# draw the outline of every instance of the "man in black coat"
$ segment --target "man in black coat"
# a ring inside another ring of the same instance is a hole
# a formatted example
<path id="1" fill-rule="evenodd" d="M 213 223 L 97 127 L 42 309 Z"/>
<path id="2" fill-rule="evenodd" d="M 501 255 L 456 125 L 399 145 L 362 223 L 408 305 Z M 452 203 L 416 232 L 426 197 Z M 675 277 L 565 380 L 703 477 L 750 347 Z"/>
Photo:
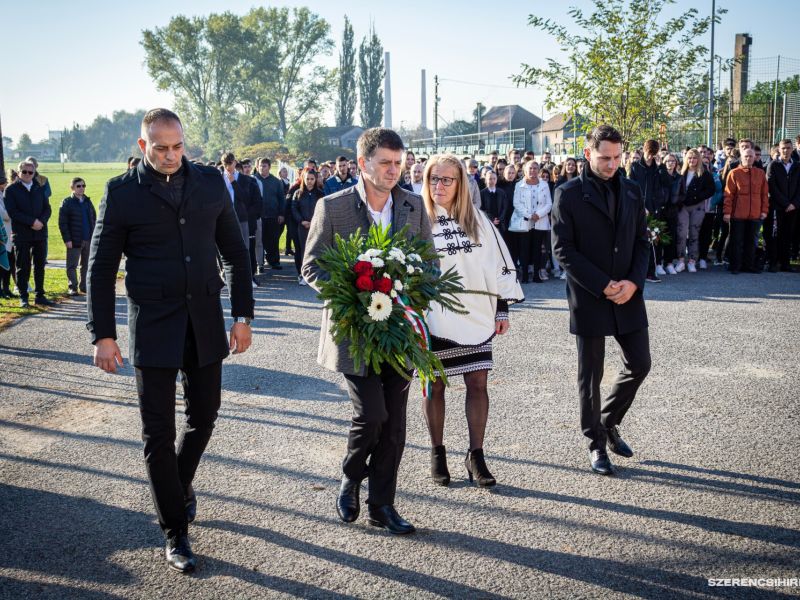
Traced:
<path id="1" fill-rule="evenodd" d="M 588 162 L 581 175 L 558 187 L 551 214 L 555 256 L 567 272 L 567 292 L 570 315 L 570 332 L 576 336 L 578 352 L 578 380 L 582 431 L 589 439 L 591 468 L 604 476 L 614 472 L 605 447 L 622 456 L 629 457 L 634 453 L 620 436 L 617 428 L 631 405 L 637 391 L 650 369 L 648 325 L 643 293 L 650 249 L 642 194 L 638 184 L 620 176 L 618 170 L 622 149 L 620 133 L 608 125 L 601 125 L 588 134 L 584 152 Z M 622 351 L 623 367 L 606 399 L 601 400 L 600 385 L 603 375 L 606 336 L 614 336 Z"/>
<path id="2" fill-rule="evenodd" d="M 69 295 L 75 295 L 81 292 L 86 293 L 86 281 L 91 239 L 96 220 L 96 213 L 93 205 L 89 197 L 85 195 L 86 182 L 81 178 L 76 176 L 71 183 L 72 195 L 64 199 L 59 210 L 58 224 L 61 235 L 66 247 L 66 270 L 69 283 Z M 80 282 L 77 276 L 77 269 L 80 264 Z"/>
<path id="3" fill-rule="evenodd" d="M 771 273 L 780 270 L 792 272 L 794 268 L 790 266 L 791 247 L 797 222 L 797 215 L 800 208 L 800 164 L 792 159 L 792 141 L 784 138 L 779 145 L 780 158 L 771 162 L 767 172 L 770 205 L 768 216 L 764 223 L 764 234 Z M 777 236 L 772 235 L 776 219 L 777 221 Z"/>
<path id="4" fill-rule="evenodd" d="M 228 152 L 222 155 L 221 160 L 223 167 L 223 177 L 237 216 L 242 237 L 248 252 L 252 275 L 256 275 L 257 269 L 254 240 L 257 219 L 261 213 L 262 203 L 260 190 L 254 178 L 245 175 L 237 169 L 237 162 L 233 153 Z M 257 287 L 257 282 L 252 278 L 253 287 Z"/>
<path id="5" fill-rule="evenodd" d="M 29 308 L 28 284 L 32 265 L 34 270 L 35 304 L 48 306 L 54 304 L 45 297 L 44 281 L 45 267 L 47 255 L 48 220 L 51 215 L 51 207 L 44 188 L 35 177 L 36 167 L 32 162 L 24 161 L 18 164 L 19 179 L 5 189 L 5 205 L 12 222 L 12 238 L 16 261 L 16 279 L 22 308 Z"/>
<path id="6" fill-rule="evenodd" d="M 480 191 L 481 199 L 481 208 L 501 233 L 506 233 L 513 210 L 513 206 L 503 190 L 497 187 L 497 175 L 492 171 L 487 171 L 485 178 L 486 187 Z"/>
<path id="7" fill-rule="evenodd" d="M 248 255 L 231 201 L 219 172 L 210 167 L 193 165 L 184 158 L 183 128 L 177 115 L 165 109 L 153 109 L 144 116 L 139 144 L 145 158 L 136 168 L 108 182 L 92 240 L 88 276 L 88 325 L 95 348 L 95 365 L 112 374 L 122 362 L 115 325 L 115 284 L 121 256 L 125 253 L 130 351 L 135 373 L 142 424 L 145 460 L 160 526 L 167 537 L 166 557 L 171 568 L 184 572 L 193 571 L 196 562 L 187 537 L 188 523 L 195 519 L 196 501 L 191 484 L 200 458 L 210 438 L 220 404 L 222 360 L 230 353 L 243 353 L 251 344 L 250 322 L 254 309 Z M 233 325 L 227 340 L 219 290 L 224 286 L 217 267 L 217 252 L 221 254 L 230 293 Z M 181 373 L 187 425 L 175 450 L 175 379 Z"/>
<path id="8" fill-rule="evenodd" d="M 257 166 L 258 170 L 255 176 L 261 190 L 262 202 L 262 242 L 267 262 L 272 269 L 281 270 L 280 260 L 279 239 L 284 220 L 285 206 L 285 188 L 282 181 L 270 173 L 271 165 L 271 159 L 264 157 Z M 259 265 L 263 257 L 257 257 Z"/>

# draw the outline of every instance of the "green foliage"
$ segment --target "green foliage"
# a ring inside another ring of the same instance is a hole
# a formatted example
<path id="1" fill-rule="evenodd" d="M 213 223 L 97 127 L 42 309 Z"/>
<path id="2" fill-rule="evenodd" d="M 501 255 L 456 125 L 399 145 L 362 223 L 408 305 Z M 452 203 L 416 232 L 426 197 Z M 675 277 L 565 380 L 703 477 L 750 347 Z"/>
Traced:
<path id="1" fill-rule="evenodd" d="M 372 225 L 365 236 L 358 230 L 347 239 L 336 234 L 334 245 L 325 251 L 318 260 L 319 266 L 330 278 L 319 282 L 320 290 L 319 296 L 331 312 L 331 333 L 336 344 L 348 342 L 350 355 L 357 370 L 364 364 L 379 374 L 386 364 L 408 379 L 408 365 L 413 366 L 424 380 L 433 380 L 435 371 L 444 372 L 440 360 L 433 354 L 407 318 L 401 300 L 421 317 L 434 301 L 450 311 L 464 313 L 463 307 L 456 295 L 464 292 L 460 276 L 453 268 L 442 274 L 438 267 L 438 255 L 432 243 L 417 237 L 407 239 L 407 226 L 392 236 L 388 228 Z M 369 260 L 373 261 L 368 277 L 371 282 L 381 282 L 386 273 L 392 286 L 391 314 L 384 320 L 373 320 L 367 310 L 377 292 L 359 289 L 356 285 L 358 275 L 354 269 L 357 265 Z M 397 290 L 394 286 L 395 281 L 402 281 L 402 290 Z"/>
<path id="2" fill-rule="evenodd" d="M 48 309 L 35 305 L 32 301 L 32 297 L 30 308 L 24 309 L 19 306 L 19 298 L 16 297 L 11 299 L 4 299 L 0 298 L 0 330 L 9 324 L 13 319 L 24 316 L 42 313 Z M 47 268 L 45 271 L 44 287 L 46 291 L 46 297 L 51 300 L 56 301 L 67 296 L 68 286 L 68 282 L 65 269 L 57 268 Z M 32 276 L 29 284 L 32 284 Z"/>
<path id="3" fill-rule="evenodd" d="M 384 64 L 383 47 L 373 27 L 371 27 L 369 37 L 365 36 L 359 48 L 359 76 L 358 80 L 360 101 L 360 114 L 362 127 L 367 128 L 375 127 L 380 125 L 383 117 L 383 106 L 384 102 L 382 86 L 384 75 Z"/>
<path id="4" fill-rule="evenodd" d="M 620 131 L 626 143 L 636 143 L 657 134 L 658 125 L 681 106 L 707 71 L 703 57 L 707 55 L 707 49 L 698 43 L 710 27 L 711 17 L 701 18 L 697 9 L 691 8 L 672 18 L 663 19 L 661 13 L 673 0 L 592 0 L 593 11 L 590 15 L 575 6 L 566 11 L 572 21 L 571 27 L 533 15 L 529 17 L 529 25 L 554 37 L 568 57 L 564 64 L 548 57 L 546 66 L 522 65 L 522 71 L 512 78 L 518 85 L 534 85 L 546 88 L 548 109 L 563 107 L 568 116 L 583 115 L 586 131 L 601 123 L 611 124 Z M 716 18 L 718 22 L 725 9 L 719 9 Z"/>
<path id="5" fill-rule="evenodd" d="M 104 116 L 97 116 L 92 123 L 87 126 L 74 125 L 72 129 L 65 129 L 63 133 L 64 150 L 70 161 L 83 162 L 102 162 L 125 161 L 130 156 L 136 156 L 140 154 L 137 142 L 140 132 L 140 127 L 145 111 L 141 110 L 132 113 L 125 111 L 115 111 L 110 119 Z"/>
<path id="6" fill-rule="evenodd" d="M 758 82 L 748 91 L 742 103 L 773 103 L 776 91 L 774 81 L 768 81 L 766 82 Z M 778 82 L 777 89 L 777 93 L 779 100 L 785 93 L 795 93 L 800 92 L 800 75 L 793 76 Z"/>
<path id="7" fill-rule="evenodd" d="M 647 227 L 651 242 L 655 245 L 663 244 L 664 245 L 669 245 L 672 240 L 667 223 L 658 219 L 652 215 L 648 215 L 647 220 Z"/>
<path id="8" fill-rule="evenodd" d="M 27 154 L 28 150 L 33 144 L 32 140 L 28 133 L 23 133 L 20 137 L 17 143 L 17 150 L 22 154 Z"/>
<path id="9" fill-rule="evenodd" d="M 141 43 L 145 51 L 147 70 L 159 89 L 171 91 L 176 97 L 175 107 L 186 124 L 187 143 L 201 147 L 205 156 L 215 158 L 233 145 L 244 145 L 276 138 L 285 139 L 291 130 L 310 115 L 320 112 L 333 87 L 333 73 L 317 65 L 318 59 L 331 53 L 333 46 L 327 22 L 306 8 L 267 8 L 259 7 L 240 17 L 229 12 L 191 18 L 181 15 L 172 18 L 166 26 L 144 31 Z"/>
<path id="10" fill-rule="evenodd" d="M 342 40 L 342 46 L 339 57 L 338 80 L 338 93 L 335 108 L 336 126 L 349 126 L 353 124 L 356 105 L 356 58 L 353 27 L 346 15 Z"/>

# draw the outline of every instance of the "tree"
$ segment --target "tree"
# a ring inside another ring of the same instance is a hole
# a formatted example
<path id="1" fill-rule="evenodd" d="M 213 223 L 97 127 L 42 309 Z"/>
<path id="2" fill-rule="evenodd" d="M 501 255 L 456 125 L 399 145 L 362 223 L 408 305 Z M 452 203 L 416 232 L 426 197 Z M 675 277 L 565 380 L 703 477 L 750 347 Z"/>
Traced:
<path id="1" fill-rule="evenodd" d="M 694 7 L 662 23 L 661 12 L 672 0 L 592 0 L 594 7 L 592 14 L 586 16 L 580 8 L 572 7 L 567 11 L 579 33 L 574 33 L 565 26 L 534 15 L 529 16 L 529 25 L 555 37 L 568 58 L 564 64 L 548 57 L 546 68 L 523 64 L 521 72 L 511 78 L 518 85 L 536 85 L 545 87 L 548 109 L 564 108 L 569 117 L 577 113 L 584 116 L 587 130 L 601 123 L 609 123 L 619 130 L 627 144 L 655 135 L 660 123 L 681 107 L 689 89 L 695 89 L 707 70 L 703 57 L 707 55 L 707 49 L 697 42 L 710 28 L 711 17 L 701 18 Z M 725 10 L 720 9 L 715 17 L 718 23 Z"/>
<path id="2" fill-rule="evenodd" d="M 207 144 L 212 133 L 210 128 L 214 127 L 217 131 L 236 117 L 235 107 L 241 103 L 243 82 L 241 75 L 244 67 L 246 47 L 237 16 L 227 12 L 220 15 L 190 18 L 180 15 L 172 18 L 166 27 L 144 31 L 141 43 L 146 53 L 145 61 L 149 74 L 159 89 L 174 92 L 177 104 L 183 109 L 182 117 L 190 127 L 194 124 L 199 142 L 203 145 Z"/>
<path id="3" fill-rule="evenodd" d="M 17 150 L 23 155 L 27 153 L 33 144 L 32 140 L 28 133 L 23 133 L 20 137 L 17 143 Z"/>
<path id="4" fill-rule="evenodd" d="M 776 91 L 774 81 L 757 82 L 747 93 L 742 103 L 773 103 Z M 777 85 L 777 96 L 780 102 L 784 93 L 795 93 L 800 91 L 800 75 L 795 75 L 782 81 L 779 81 Z"/>
<path id="5" fill-rule="evenodd" d="M 476 131 L 480 129 L 481 121 L 486 112 L 486 107 L 480 102 L 478 102 L 476 109 L 474 109 L 472 113 L 473 117 L 473 125 Z"/>
<path id="6" fill-rule="evenodd" d="M 339 56 L 338 83 L 338 95 L 335 106 L 336 126 L 348 126 L 353 124 L 356 102 L 356 61 L 353 29 L 346 15 L 342 43 L 342 48 Z"/>
<path id="7" fill-rule="evenodd" d="M 456 120 L 451 123 L 441 130 L 440 135 L 445 136 L 451 136 L 472 134 L 476 133 L 476 127 L 475 122 L 470 122 L 463 120 Z"/>
<path id="8" fill-rule="evenodd" d="M 360 102 L 360 113 L 362 125 L 365 128 L 380 126 L 383 116 L 383 103 L 384 103 L 382 86 L 384 73 L 383 47 L 372 26 L 369 35 L 364 37 L 359 48 L 359 75 L 358 79 Z"/>
<path id="9" fill-rule="evenodd" d="M 290 130 L 302 121 L 320 110 L 330 95 L 333 85 L 333 73 L 319 65 L 319 59 L 332 53 L 334 44 L 330 36 L 330 26 L 326 21 L 306 8 L 294 8 L 291 12 L 286 8 L 262 8 L 253 9 L 241 19 L 241 25 L 247 37 L 247 66 L 243 85 L 248 92 L 246 99 L 250 109 L 266 109 L 281 139 L 285 140 Z"/>

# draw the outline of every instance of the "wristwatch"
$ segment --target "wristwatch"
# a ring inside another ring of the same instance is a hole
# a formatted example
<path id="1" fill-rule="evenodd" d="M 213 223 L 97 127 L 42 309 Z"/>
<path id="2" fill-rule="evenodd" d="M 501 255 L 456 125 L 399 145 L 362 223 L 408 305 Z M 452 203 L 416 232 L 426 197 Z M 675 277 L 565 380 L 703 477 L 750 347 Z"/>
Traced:
<path id="1" fill-rule="evenodd" d="M 235 323 L 242 323 L 248 326 L 252 325 L 251 324 L 252 319 L 247 317 L 237 317 L 232 321 Z"/>

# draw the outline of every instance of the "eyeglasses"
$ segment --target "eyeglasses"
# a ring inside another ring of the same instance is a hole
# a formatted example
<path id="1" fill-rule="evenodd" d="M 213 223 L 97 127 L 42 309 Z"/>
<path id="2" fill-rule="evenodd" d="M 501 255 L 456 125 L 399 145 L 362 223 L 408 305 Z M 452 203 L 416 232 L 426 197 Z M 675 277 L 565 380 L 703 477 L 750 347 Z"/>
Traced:
<path id="1" fill-rule="evenodd" d="M 21 169 L 20 174 L 25 175 L 33 175 L 34 173 L 34 171 L 26 170 L 22 170 Z"/>
<path id="2" fill-rule="evenodd" d="M 451 186 L 454 182 L 456 178 L 448 177 L 444 177 L 432 176 L 430 179 L 430 183 L 431 187 L 435 187 L 437 184 L 441 182 L 443 186 L 447 187 Z"/>
<path id="3" fill-rule="evenodd" d="M 85 188 L 86 186 L 86 184 L 75 184 L 75 187 L 78 188 Z"/>

